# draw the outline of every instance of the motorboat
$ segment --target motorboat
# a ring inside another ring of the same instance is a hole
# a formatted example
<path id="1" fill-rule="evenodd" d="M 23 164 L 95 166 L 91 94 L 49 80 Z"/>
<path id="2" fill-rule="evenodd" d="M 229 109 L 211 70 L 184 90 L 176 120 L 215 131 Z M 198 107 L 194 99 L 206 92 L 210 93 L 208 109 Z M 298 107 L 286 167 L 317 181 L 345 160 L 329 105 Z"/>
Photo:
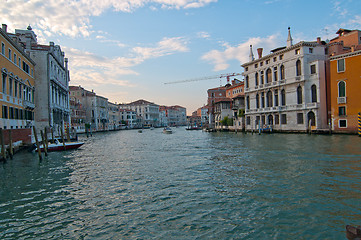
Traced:
<path id="1" fill-rule="evenodd" d="M 55 151 L 64 151 L 73 149 L 77 149 L 85 143 L 83 142 L 63 142 L 65 143 L 59 142 L 57 139 L 53 142 L 55 143 L 49 143 L 48 146 L 47 150 L 48 152 Z M 42 145 L 40 145 L 40 149 L 43 153 L 44 151 L 44 146 Z M 37 148 L 35 148 L 35 151 L 37 151 Z"/>
<path id="2" fill-rule="evenodd" d="M 168 134 L 172 134 L 172 129 L 170 127 L 166 127 L 163 129 L 163 133 Z"/>

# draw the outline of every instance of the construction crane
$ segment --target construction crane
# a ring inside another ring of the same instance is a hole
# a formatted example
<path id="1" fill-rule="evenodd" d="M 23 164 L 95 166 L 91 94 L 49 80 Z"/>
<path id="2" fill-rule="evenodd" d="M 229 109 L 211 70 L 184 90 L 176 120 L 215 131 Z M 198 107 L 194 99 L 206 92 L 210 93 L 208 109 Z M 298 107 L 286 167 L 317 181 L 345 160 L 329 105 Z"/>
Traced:
<path id="1" fill-rule="evenodd" d="M 183 80 L 177 81 L 163 83 L 166 84 L 170 84 L 181 83 L 188 82 L 199 81 L 213 79 L 222 78 L 226 77 L 227 79 L 227 85 L 230 81 L 230 77 L 235 76 L 241 75 L 241 73 L 225 73 L 227 74 L 223 74 L 211 76 L 196 78 Z"/>

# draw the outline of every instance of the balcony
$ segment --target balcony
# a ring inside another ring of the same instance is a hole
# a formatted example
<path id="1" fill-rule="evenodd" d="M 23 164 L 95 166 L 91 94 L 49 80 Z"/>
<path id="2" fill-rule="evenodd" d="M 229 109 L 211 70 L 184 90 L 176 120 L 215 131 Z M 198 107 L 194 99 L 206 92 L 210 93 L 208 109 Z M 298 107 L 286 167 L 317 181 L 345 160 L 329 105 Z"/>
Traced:
<path id="1" fill-rule="evenodd" d="M 29 101 L 25 100 L 23 100 L 23 105 L 25 109 L 34 109 L 35 108 L 35 104 Z"/>
<path id="2" fill-rule="evenodd" d="M 338 97 L 337 99 L 337 103 L 340 104 L 346 104 L 347 100 L 346 102 L 346 97 Z"/>

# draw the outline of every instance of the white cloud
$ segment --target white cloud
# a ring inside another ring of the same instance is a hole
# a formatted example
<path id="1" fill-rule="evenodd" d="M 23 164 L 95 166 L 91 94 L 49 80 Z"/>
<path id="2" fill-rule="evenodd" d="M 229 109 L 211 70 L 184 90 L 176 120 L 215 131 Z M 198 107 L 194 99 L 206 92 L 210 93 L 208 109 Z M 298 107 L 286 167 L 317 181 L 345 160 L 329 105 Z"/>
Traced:
<path id="1" fill-rule="evenodd" d="M 131 83 L 130 81 L 124 80 L 124 76 L 135 75 L 139 74 L 131 68 L 151 58 L 155 58 L 182 52 L 188 51 L 187 42 L 183 37 L 175 37 L 173 38 L 165 38 L 158 42 L 155 47 L 136 47 L 131 50 L 133 56 L 129 57 L 121 57 L 109 58 L 101 56 L 98 56 L 92 53 L 64 47 L 64 51 L 66 52 L 66 57 L 69 57 L 69 62 L 72 82 L 75 82 L 75 85 L 81 84 L 88 87 L 95 87 L 101 85 L 113 85 L 120 86 L 135 87 L 135 84 Z"/>
<path id="2" fill-rule="evenodd" d="M 199 38 L 209 39 L 210 38 L 210 34 L 207 32 L 201 31 L 203 32 L 198 32 L 197 35 L 198 39 Z"/>
<path id="3" fill-rule="evenodd" d="M 222 43 L 222 45 L 226 49 L 222 51 L 218 50 L 212 50 L 203 55 L 201 59 L 209 62 L 214 65 L 213 71 L 219 71 L 226 70 L 230 66 L 229 62 L 233 60 L 238 60 L 241 64 L 249 61 L 250 45 L 253 45 L 253 52 L 256 56 L 257 52 L 256 49 L 259 47 L 264 49 L 264 54 L 268 49 L 268 51 L 272 49 L 280 46 L 281 41 L 278 34 L 270 36 L 266 38 L 251 38 L 247 40 L 247 41 L 236 46 L 231 46 L 227 43 Z"/>
<path id="4" fill-rule="evenodd" d="M 89 37 L 92 33 L 92 28 L 90 21 L 90 16 L 98 16 L 110 9 L 117 11 L 128 12 L 133 11 L 148 4 L 153 10 L 158 5 L 164 8 L 170 8 L 181 9 L 202 7 L 218 0 L 104 0 L 49 0 L 45 1 L 39 0 L 12 0 L 10 1 L 2 1 L 0 11 L 0 22 L 8 25 L 10 30 L 17 28 L 24 28 L 30 23 L 33 27 L 40 35 L 49 37 L 55 34 L 65 35 L 73 37 L 80 36 Z"/>

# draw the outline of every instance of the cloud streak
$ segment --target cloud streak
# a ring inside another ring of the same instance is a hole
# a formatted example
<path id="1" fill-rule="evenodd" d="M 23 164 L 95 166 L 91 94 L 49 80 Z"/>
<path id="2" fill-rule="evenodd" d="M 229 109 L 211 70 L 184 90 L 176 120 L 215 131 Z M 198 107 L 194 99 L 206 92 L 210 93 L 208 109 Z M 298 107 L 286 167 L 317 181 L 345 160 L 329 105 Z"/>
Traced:
<path id="1" fill-rule="evenodd" d="M 95 16 L 99 16 L 108 10 L 112 10 L 120 12 L 131 12 L 147 5 L 151 8 L 159 7 L 169 9 L 180 9 L 197 8 L 205 6 L 218 0 L 106 0 L 108 1 L 100 0 L 49 0 L 45 1 L 39 0 L 13 0 L 11 1 L 2 1 L 0 11 L 0 22 L 8 24 L 10 30 L 21 27 L 22 28 L 30 23 L 39 34 L 45 38 L 57 34 L 75 37 L 79 36 L 88 37 L 93 33 L 90 21 L 90 17 Z"/>
<path id="2" fill-rule="evenodd" d="M 249 61 L 248 57 L 249 53 L 250 45 L 253 45 L 254 50 L 259 47 L 266 49 L 264 50 L 269 50 L 279 46 L 280 42 L 281 44 L 280 36 L 277 34 L 262 38 L 251 38 L 247 40 L 247 41 L 236 46 L 231 46 L 226 43 L 222 43 L 223 47 L 226 48 L 222 51 L 218 50 L 212 50 L 204 54 L 201 59 L 208 62 L 214 66 L 213 71 L 219 71 L 226 70 L 230 66 L 229 62 L 236 60 L 241 64 Z"/>

